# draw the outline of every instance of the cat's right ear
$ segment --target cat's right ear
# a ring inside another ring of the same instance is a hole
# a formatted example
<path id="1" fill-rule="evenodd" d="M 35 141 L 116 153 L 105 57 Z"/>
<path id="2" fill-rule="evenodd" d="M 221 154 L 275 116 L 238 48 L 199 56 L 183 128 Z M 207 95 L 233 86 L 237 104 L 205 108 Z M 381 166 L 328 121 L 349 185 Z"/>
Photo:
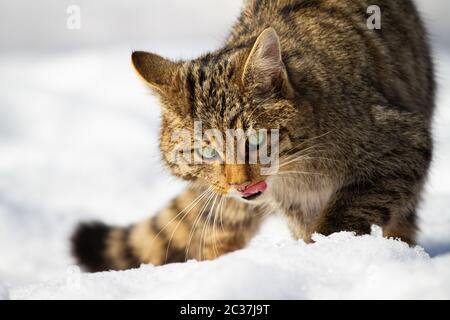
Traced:
<path id="1" fill-rule="evenodd" d="M 161 94 L 165 94 L 172 84 L 175 73 L 179 67 L 179 64 L 171 61 L 155 54 L 141 51 L 134 51 L 131 57 L 132 63 L 136 71 L 144 81 L 148 85 L 154 90 Z"/>
<path id="2" fill-rule="evenodd" d="M 289 81 L 287 71 L 282 59 L 282 51 L 279 37 L 274 28 L 270 27 L 262 32 L 256 40 L 248 57 L 245 63 L 242 75 L 242 83 L 247 86 L 255 88 L 260 92 L 270 92 L 274 90 L 281 89 L 281 92 L 286 96 L 291 96 L 293 91 Z"/>

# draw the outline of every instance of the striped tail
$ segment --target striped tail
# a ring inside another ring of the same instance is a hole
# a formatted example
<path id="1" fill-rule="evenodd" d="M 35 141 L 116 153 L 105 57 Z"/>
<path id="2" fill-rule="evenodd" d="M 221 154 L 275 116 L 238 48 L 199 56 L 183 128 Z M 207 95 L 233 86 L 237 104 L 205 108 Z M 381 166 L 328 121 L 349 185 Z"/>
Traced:
<path id="1" fill-rule="evenodd" d="M 109 270 L 121 270 L 139 267 L 140 262 L 134 254 L 128 240 L 131 227 L 129 228 L 117 228 L 111 227 L 99 222 L 92 222 L 90 223 L 83 223 L 78 226 L 71 239 L 72 245 L 72 253 L 80 266 L 87 271 L 92 272 L 97 272 Z"/>
<path id="2" fill-rule="evenodd" d="M 186 258 L 185 248 L 187 243 L 190 226 L 186 226 L 186 221 L 179 223 L 175 220 L 165 224 L 166 228 L 162 229 L 159 225 L 157 216 L 126 228 L 112 227 L 99 222 L 83 223 L 78 226 L 71 239 L 72 245 L 72 254 L 83 269 L 90 272 L 97 272 L 111 270 L 124 270 L 138 267 L 142 264 L 162 265 L 167 263 L 184 262 Z M 167 209 L 162 211 L 170 215 L 163 214 L 159 219 L 170 219 L 173 210 Z"/>

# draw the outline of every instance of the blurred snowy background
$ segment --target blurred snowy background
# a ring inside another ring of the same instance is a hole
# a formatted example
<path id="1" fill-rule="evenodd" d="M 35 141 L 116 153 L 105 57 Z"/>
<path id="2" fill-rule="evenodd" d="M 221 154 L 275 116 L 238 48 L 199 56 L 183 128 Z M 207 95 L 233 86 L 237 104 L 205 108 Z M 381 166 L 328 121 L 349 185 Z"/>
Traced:
<path id="1" fill-rule="evenodd" d="M 80 220 L 93 219 L 124 225 L 144 218 L 158 210 L 182 188 L 183 184 L 168 176 L 160 163 L 157 145 L 159 108 L 156 100 L 150 96 L 135 75 L 129 62 L 131 50 L 149 50 L 174 58 L 189 58 L 219 46 L 240 10 L 242 0 L 82 0 L 2 0 L 0 4 L 0 298 L 361 298 L 450 298 L 450 134 L 450 2 L 443 0 L 417 1 L 432 34 L 440 88 L 435 123 L 436 151 L 434 165 L 420 214 L 422 230 L 419 247 L 411 249 L 399 242 L 380 238 L 377 230 L 370 236 L 359 238 L 343 233 L 328 238 L 318 237 L 316 244 L 310 246 L 291 240 L 281 219 L 271 219 L 248 248 L 211 262 L 181 264 L 155 268 L 147 265 L 138 270 L 87 275 L 72 267 L 67 238 L 75 224 Z M 78 5 L 81 10 L 81 30 L 69 30 L 66 26 L 68 5 Z"/>

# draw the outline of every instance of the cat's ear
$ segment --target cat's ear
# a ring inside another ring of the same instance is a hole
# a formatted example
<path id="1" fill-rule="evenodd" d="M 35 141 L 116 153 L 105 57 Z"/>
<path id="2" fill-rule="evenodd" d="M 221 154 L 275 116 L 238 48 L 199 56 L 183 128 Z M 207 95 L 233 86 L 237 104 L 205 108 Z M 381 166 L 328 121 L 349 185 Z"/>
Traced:
<path id="1" fill-rule="evenodd" d="M 268 92 L 278 88 L 290 94 L 291 89 L 288 78 L 285 66 L 282 60 L 282 54 L 279 37 L 274 28 L 270 27 L 262 32 L 257 39 L 245 63 L 242 75 L 242 81 L 244 85 L 251 86 L 262 92 Z"/>
<path id="2" fill-rule="evenodd" d="M 171 61 L 155 54 L 141 51 L 136 51 L 132 53 L 132 63 L 135 69 L 147 85 L 148 85 L 153 89 L 162 94 L 166 93 L 172 84 L 175 73 L 179 67 L 179 64 Z"/>

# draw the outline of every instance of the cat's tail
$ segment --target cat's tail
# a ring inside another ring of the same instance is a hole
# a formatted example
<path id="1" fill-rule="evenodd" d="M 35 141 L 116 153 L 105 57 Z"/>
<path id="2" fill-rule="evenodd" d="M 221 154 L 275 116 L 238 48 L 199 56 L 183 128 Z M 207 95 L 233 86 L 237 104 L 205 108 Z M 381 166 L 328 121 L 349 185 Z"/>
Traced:
<path id="1" fill-rule="evenodd" d="M 87 271 L 96 272 L 110 270 L 123 270 L 138 267 L 141 263 L 139 258 L 135 255 L 134 250 L 130 241 L 130 232 L 133 227 L 121 228 L 112 227 L 99 222 L 93 222 L 89 223 L 83 223 L 78 226 L 71 239 L 72 245 L 72 253 L 80 266 Z"/>

